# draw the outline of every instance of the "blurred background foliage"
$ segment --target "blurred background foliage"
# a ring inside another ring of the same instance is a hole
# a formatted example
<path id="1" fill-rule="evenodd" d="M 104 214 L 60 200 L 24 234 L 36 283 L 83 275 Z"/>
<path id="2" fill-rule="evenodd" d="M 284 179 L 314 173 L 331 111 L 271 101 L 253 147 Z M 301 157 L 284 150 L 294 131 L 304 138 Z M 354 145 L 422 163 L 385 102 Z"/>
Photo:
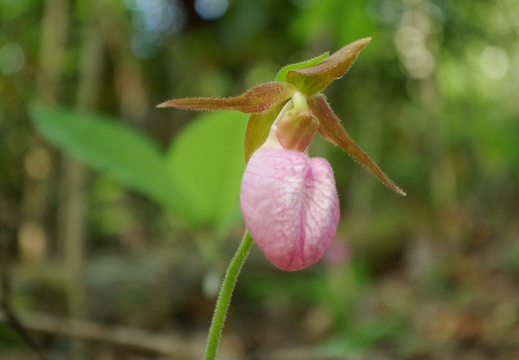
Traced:
<path id="1" fill-rule="evenodd" d="M 271 81 L 282 66 L 335 50 L 356 39 L 369 36 L 373 39 L 344 78 L 333 83 L 325 93 L 353 139 L 409 194 L 404 198 L 391 193 L 338 149 L 316 138 L 310 154 L 328 158 L 334 168 L 341 202 L 342 215 L 337 238 L 328 255 L 318 265 L 297 273 L 282 273 L 271 266 L 257 250 L 253 250 L 237 287 L 222 344 L 222 359 L 509 359 L 519 357 L 519 66 L 519 4 L 514 0 L 479 1 L 425 0 L 255 0 L 37 0 L 0 0 L 0 212 L 1 272 L 0 353 L 3 359 L 33 359 L 34 353 L 8 316 L 15 313 L 33 340 L 51 359 L 200 359 L 219 283 L 243 230 L 236 199 L 243 165 L 241 143 L 246 117 L 230 112 L 204 114 L 154 108 L 157 103 L 175 97 L 236 95 L 261 82 Z"/>

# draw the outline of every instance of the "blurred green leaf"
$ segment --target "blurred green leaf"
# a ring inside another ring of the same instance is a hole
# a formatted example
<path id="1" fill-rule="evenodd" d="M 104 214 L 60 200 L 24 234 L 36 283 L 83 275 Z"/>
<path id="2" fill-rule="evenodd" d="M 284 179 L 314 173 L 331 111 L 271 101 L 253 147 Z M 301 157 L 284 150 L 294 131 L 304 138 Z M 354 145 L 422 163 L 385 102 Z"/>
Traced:
<path id="1" fill-rule="evenodd" d="M 32 119 L 39 132 L 62 151 L 80 160 L 98 171 L 106 172 L 127 186 L 138 191 L 165 206 L 189 218 L 193 217 L 189 210 L 189 204 L 183 199 L 181 194 L 165 170 L 161 152 L 157 145 L 144 135 L 113 119 L 101 115 L 58 108 L 47 107 L 36 103 L 30 110 Z"/>
<path id="2" fill-rule="evenodd" d="M 328 0 L 313 1 L 311 6 L 306 7 L 295 15 L 291 25 L 290 31 L 293 37 L 302 39 L 307 42 L 316 41 L 324 36 L 330 36 L 325 34 L 331 34 L 331 40 L 335 42 L 335 47 L 340 47 L 356 39 L 374 35 L 378 32 L 366 10 L 370 1 L 365 0 L 359 1 Z"/>
<path id="3" fill-rule="evenodd" d="M 243 141 L 247 120 L 247 115 L 230 111 L 221 111 L 203 114 L 181 132 L 172 144 L 166 156 L 166 164 L 169 174 L 175 181 L 193 206 L 199 224 L 224 225 L 239 213 L 239 191 L 241 179 L 245 165 L 243 157 Z"/>
<path id="4" fill-rule="evenodd" d="M 5 350 L 9 348 L 23 347 L 24 343 L 12 328 L 7 322 L 6 324 L 0 324 L 0 348 Z"/>

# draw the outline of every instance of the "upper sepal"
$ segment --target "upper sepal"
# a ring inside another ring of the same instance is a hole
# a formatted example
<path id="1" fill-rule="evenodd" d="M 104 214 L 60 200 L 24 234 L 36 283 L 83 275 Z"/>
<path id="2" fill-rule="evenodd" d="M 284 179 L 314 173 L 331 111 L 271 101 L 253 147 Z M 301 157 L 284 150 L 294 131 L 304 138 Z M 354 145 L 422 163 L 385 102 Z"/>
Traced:
<path id="1" fill-rule="evenodd" d="M 346 73 L 361 50 L 370 43 L 371 38 L 364 38 L 345 46 L 330 56 L 325 58 L 314 66 L 300 69 L 289 70 L 286 75 L 286 82 L 295 86 L 300 91 L 307 95 L 312 95 L 320 92 L 330 84 L 334 80 L 341 77 Z"/>
<path id="2" fill-rule="evenodd" d="M 270 82 L 254 87 L 240 96 L 225 98 L 213 98 L 203 97 L 174 99 L 161 103 L 156 107 L 161 108 L 172 107 L 187 110 L 235 110 L 251 114 L 263 112 L 280 103 L 284 102 L 290 98 L 294 91 L 291 85 L 280 82 Z"/>

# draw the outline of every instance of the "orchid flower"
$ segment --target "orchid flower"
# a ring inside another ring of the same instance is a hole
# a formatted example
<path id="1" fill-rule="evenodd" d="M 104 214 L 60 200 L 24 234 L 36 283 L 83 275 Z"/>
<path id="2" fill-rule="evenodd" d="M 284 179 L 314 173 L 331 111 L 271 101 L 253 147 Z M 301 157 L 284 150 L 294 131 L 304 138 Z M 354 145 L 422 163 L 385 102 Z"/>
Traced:
<path id="1" fill-rule="evenodd" d="M 253 241 L 257 244 L 269 260 L 280 269 L 290 271 L 306 268 L 320 259 L 334 238 L 339 220 L 339 203 L 332 169 L 324 158 L 309 158 L 306 150 L 317 132 L 330 142 L 340 147 L 368 169 L 386 186 L 397 193 L 405 195 L 351 139 L 321 93 L 332 81 L 343 76 L 351 66 L 358 53 L 370 42 L 370 37 L 351 43 L 330 56 L 327 52 L 311 60 L 283 67 L 274 81 L 257 86 L 240 96 L 227 98 L 189 98 L 169 100 L 157 106 L 194 110 L 236 110 L 250 114 L 244 141 L 244 155 L 247 165 L 242 181 L 240 196 L 240 204 L 246 227 L 245 235 L 232 260 L 224 278 L 209 331 L 205 360 L 214 360 L 235 284 Z"/>
<path id="2" fill-rule="evenodd" d="M 315 134 L 319 133 L 327 140 L 341 148 L 372 172 L 374 176 L 390 189 L 400 194 L 405 195 L 353 141 L 346 132 L 321 92 L 334 80 L 341 77 L 348 71 L 359 52 L 370 42 L 370 37 L 351 43 L 331 55 L 327 53 L 307 61 L 286 66 L 278 74 L 275 81 L 256 86 L 240 96 L 227 98 L 186 98 L 169 100 L 157 106 L 193 110 L 235 110 L 250 114 L 244 141 L 244 155 L 247 166 L 243 177 L 240 198 L 240 204 L 245 223 L 253 239 L 271 262 L 282 270 L 298 270 L 311 265 L 321 258 L 335 236 L 339 218 L 339 203 L 332 170 L 326 159 L 308 157 L 307 149 Z"/>

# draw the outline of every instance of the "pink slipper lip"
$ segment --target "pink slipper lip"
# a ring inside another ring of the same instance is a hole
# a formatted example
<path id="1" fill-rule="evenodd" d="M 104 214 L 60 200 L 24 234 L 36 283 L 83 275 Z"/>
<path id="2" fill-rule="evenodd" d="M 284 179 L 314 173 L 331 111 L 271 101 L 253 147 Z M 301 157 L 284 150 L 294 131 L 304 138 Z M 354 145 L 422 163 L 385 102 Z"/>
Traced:
<path id="1" fill-rule="evenodd" d="M 332 169 L 324 158 L 310 158 L 303 153 L 297 151 L 259 148 L 253 155 L 248 164 L 242 180 L 240 203 L 245 223 L 252 237 L 265 255 L 275 266 L 282 270 L 291 271 L 303 269 L 317 262 L 323 255 L 335 236 L 339 218 L 339 202 Z"/>

